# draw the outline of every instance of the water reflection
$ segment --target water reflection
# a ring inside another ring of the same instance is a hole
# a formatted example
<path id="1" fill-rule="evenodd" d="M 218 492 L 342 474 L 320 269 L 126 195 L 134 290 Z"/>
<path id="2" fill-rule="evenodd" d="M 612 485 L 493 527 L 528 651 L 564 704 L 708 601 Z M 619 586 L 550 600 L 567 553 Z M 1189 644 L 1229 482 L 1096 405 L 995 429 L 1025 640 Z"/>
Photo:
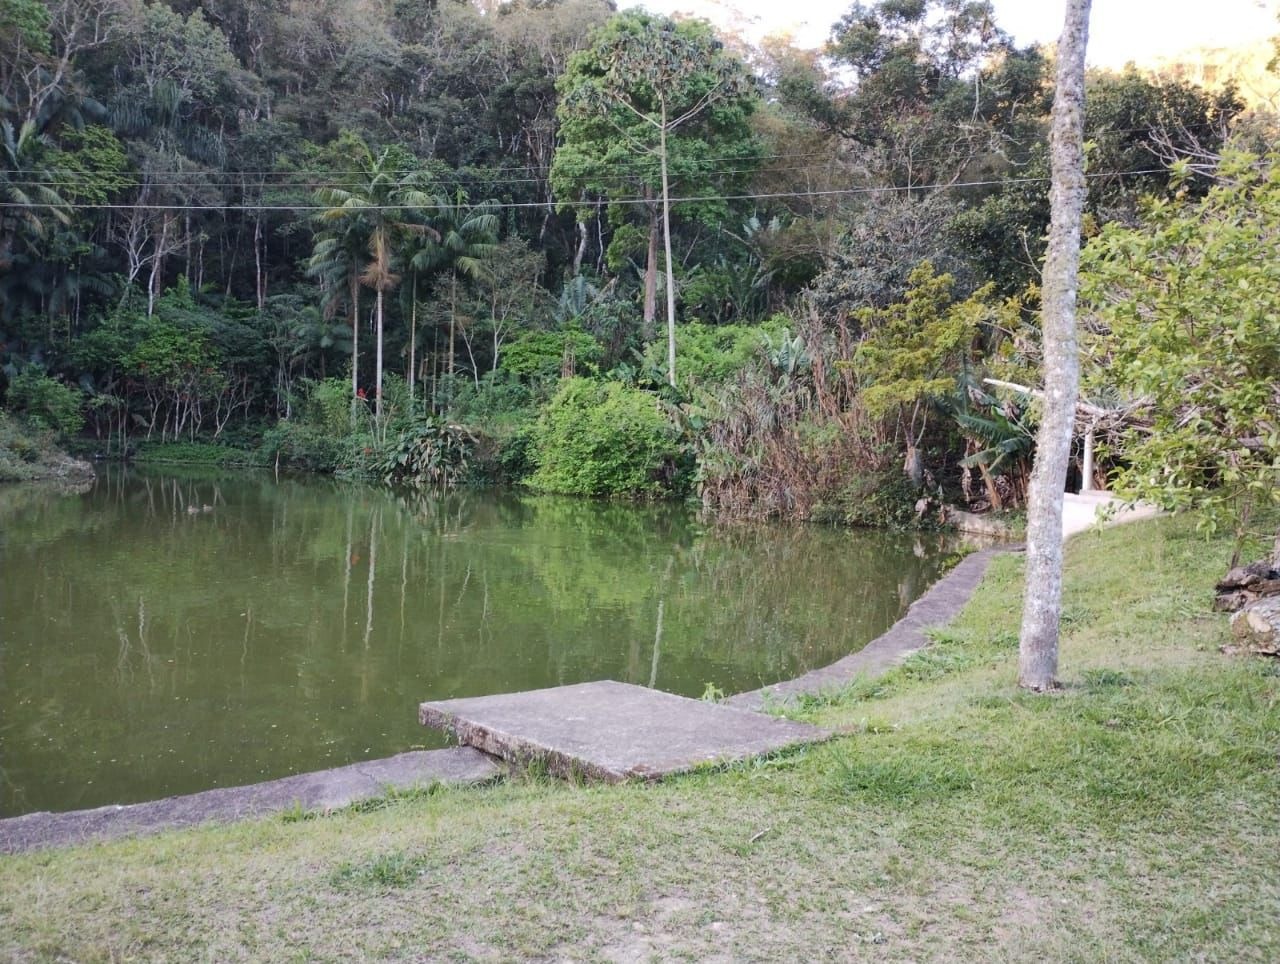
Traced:
<path id="1" fill-rule="evenodd" d="M 890 625 L 935 577 L 942 547 L 938 540 L 804 528 L 705 528 L 679 506 L 644 507 L 469 491 L 438 499 L 400 495 L 332 481 L 210 471 L 158 472 L 112 468 L 83 496 L 61 497 L 36 490 L 0 490 L 0 813 L 75 808 L 246 782 L 398 752 L 433 739 L 416 724 L 416 704 L 424 699 L 493 693 L 609 677 L 698 696 L 709 682 L 729 693 L 815 669 L 860 646 Z"/>

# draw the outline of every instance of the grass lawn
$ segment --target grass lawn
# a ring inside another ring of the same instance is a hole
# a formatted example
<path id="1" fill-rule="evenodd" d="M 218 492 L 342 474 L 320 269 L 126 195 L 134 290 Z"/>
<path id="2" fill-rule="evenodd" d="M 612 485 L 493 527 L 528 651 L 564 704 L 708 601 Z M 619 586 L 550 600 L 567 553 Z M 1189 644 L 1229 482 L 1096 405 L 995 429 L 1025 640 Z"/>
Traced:
<path id="1" fill-rule="evenodd" d="M 529 777 L 482 789 L 427 792 L 314 819 L 274 819 L 0 859 L 0 956 L 26 960 L 652 960 L 1279 960 L 1280 956 L 1280 667 L 1274 662 L 1225 658 L 1226 618 L 1209 612 L 1212 585 L 1229 553 L 1225 542 L 1207 542 L 1182 520 L 1159 520 L 1076 537 L 1069 548 L 1062 693 L 1047 698 L 1021 694 L 1014 687 L 1021 559 L 999 558 L 963 616 L 891 677 L 803 705 L 803 716 L 847 734 L 806 751 L 650 786 L 580 787 Z"/>

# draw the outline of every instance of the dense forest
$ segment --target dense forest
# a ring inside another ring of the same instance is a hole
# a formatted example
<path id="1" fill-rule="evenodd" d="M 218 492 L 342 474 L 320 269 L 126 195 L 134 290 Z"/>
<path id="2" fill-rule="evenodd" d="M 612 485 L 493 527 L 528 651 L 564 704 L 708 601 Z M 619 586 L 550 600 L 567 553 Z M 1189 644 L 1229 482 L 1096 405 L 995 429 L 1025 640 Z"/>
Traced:
<path id="1" fill-rule="evenodd" d="M 691 494 L 726 514 L 880 523 L 910 520 L 921 497 L 1004 509 L 1021 501 L 1033 446 L 1034 398 L 983 381 L 1037 384 L 1037 283 L 1048 217 L 1048 131 L 1053 52 L 1015 46 L 984 1 L 892 0 L 851 6 L 820 53 L 773 41 L 753 49 L 696 21 L 673 21 L 594 0 L 393 0 L 217 0 L 202 4 L 137 0 L 0 0 L 0 392 L 11 415 L 62 433 L 93 453 L 132 456 L 160 443 L 202 443 L 278 464 L 436 485 L 479 475 L 580 494 Z M 1274 115 L 1245 108 L 1230 87 L 1215 92 L 1130 71 L 1089 76 L 1086 301 L 1096 427 L 1110 446 L 1099 468 L 1139 485 L 1146 464 L 1187 465 L 1159 482 L 1173 501 L 1239 478 L 1225 500 L 1264 492 L 1280 441 L 1263 416 L 1277 407 L 1275 250 L 1280 234 Z M 1189 271 L 1210 265 L 1195 306 L 1170 301 Z M 1255 245 L 1249 257 L 1214 228 L 1241 223 Z M 1196 439 L 1182 438 L 1189 387 L 1198 389 Z M 1194 374 L 1223 361 L 1222 347 L 1245 368 L 1202 380 Z M 1152 323 L 1195 311 L 1201 330 Z M 1193 450 L 1209 436 L 1238 445 L 1230 451 Z M 1220 287 L 1248 309 L 1224 316 Z M 1167 367 L 1150 370 L 1153 331 Z"/>

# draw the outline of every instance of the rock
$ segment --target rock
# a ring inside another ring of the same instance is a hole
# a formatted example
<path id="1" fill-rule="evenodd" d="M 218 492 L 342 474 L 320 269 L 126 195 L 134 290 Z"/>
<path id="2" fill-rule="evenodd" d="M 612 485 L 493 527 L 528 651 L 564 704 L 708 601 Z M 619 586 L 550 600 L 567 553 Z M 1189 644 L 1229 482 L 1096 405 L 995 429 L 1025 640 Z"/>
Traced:
<path id="1" fill-rule="evenodd" d="M 1232 568 L 1217 584 L 1215 588 L 1221 591 L 1249 587 L 1254 583 L 1280 578 L 1280 574 L 1271 568 L 1270 563 L 1265 560 L 1260 560 L 1244 566 Z"/>
<path id="2" fill-rule="evenodd" d="M 1013 539 L 1016 534 L 1013 528 L 1007 520 L 993 514 L 979 514 L 971 513 L 949 505 L 941 506 L 942 523 L 952 526 L 959 531 L 1005 539 Z"/>
<path id="3" fill-rule="evenodd" d="M 1213 607 L 1215 611 L 1234 612 L 1244 609 L 1256 600 L 1280 594 L 1280 572 L 1273 568 L 1270 560 L 1260 560 L 1244 566 L 1232 568 L 1216 585 L 1217 593 Z"/>
<path id="4" fill-rule="evenodd" d="M 1241 590 L 1219 592 L 1214 599 L 1213 610 L 1218 612 L 1235 613 L 1256 598 L 1251 593 Z"/>
<path id="5" fill-rule="evenodd" d="M 1256 600 L 1232 616 L 1230 624 L 1232 634 L 1240 644 L 1232 649 L 1239 652 L 1246 652 L 1263 655 L 1280 656 L 1280 596 L 1271 596 Z"/>

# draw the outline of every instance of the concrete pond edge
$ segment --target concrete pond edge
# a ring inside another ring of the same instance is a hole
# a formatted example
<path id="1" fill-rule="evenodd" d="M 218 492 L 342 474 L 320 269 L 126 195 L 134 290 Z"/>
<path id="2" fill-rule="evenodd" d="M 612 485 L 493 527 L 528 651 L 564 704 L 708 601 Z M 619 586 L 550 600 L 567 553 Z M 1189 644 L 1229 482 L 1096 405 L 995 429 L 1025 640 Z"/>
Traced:
<path id="1" fill-rule="evenodd" d="M 787 702 L 803 696 L 818 697 L 841 690 L 858 679 L 873 679 L 883 675 L 914 653 L 929 645 L 928 631 L 946 624 L 956 617 L 969 601 L 980 584 L 992 560 L 1000 555 L 1021 551 L 1021 546 L 1004 545 L 980 550 L 967 555 L 911 605 L 906 614 L 884 633 L 859 650 L 829 665 L 796 678 L 732 696 L 722 701 L 729 706 L 761 712 L 776 708 L 785 710 Z"/>
<path id="2" fill-rule="evenodd" d="M 331 811 L 399 792 L 408 792 L 438 784 L 461 786 L 483 784 L 500 778 L 506 768 L 470 746 L 438 750 L 408 752 L 385 758 L 243 786 L 220 788 L 141 803 L 58 813 L 38 812 L 0 820 L 0 855 L 189 827 L 210 822 L 227 822 L 295 811 L 302 813 Z"/>
<path id="3" fill-rule="evenodd" d="M 500 764 L 473 747 L 461 746 L 441 750 L 407 752 L 396 756 L 244 786 L 221 788 L 148 802 L 58 813 L 40 812 L 0 819 L 0 855 L 196 826 L 208 822 L 226 822 L 287 812 L 333 810 L 393 792 L 440 783 L 465 786 L 490 782 L 506 772 Z M 722 704 L 741 710 L 760 712 L 785 707 L 786 701 L 802 695 L 820 696 L 845 687 L 858 678 L 878 677 L 930 643 L 926 631 L 951 621 L 968 602 L 995 557 L 1022 547 L 1000 546 L 972 552 L 927 590 L 890 629 L 860 650 L 828 666 L 793 679 L 729 697 Z"/>

